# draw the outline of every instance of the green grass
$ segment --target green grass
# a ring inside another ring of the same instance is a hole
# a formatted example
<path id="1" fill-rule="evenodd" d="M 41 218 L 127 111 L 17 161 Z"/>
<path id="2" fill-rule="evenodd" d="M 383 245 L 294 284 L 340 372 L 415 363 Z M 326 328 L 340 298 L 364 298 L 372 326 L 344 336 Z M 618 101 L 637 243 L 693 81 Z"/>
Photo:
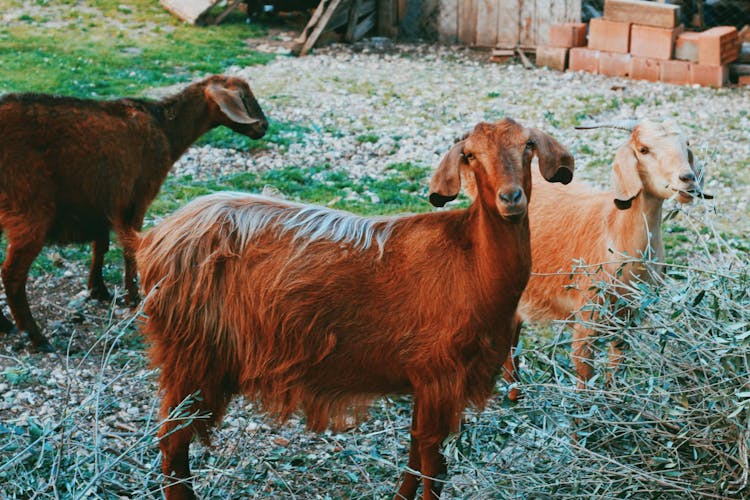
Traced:
<path id="1" fill-rule="evenodd" d="M 0 92 L 31 91 L 89 97 L 111 97 L 140 95 L 145 89 L 182 82 L 209 73 L 220 73 L 232 66 L 244 66 L 267 63 L 274 56 L 247 49 L 246 39 L 265 34 L 265 28 L 246 24 L 241 13 L 230 15 L 220 26 L 198 27 L 182 23 L 165 10 L 154 0 L 129 0 L 125 2 L 94 0 L 83 6 L 70 0 L 55 4 L 40 0 L 33 4 L 16 0 L 6 1 L 7 8 L 19 12 L 29 11 L 13 22 L 0 26 Z M 47 9 L 54 9 L 55 24 L 48 23 L 44 15 Z"/>
<path id="2" fill-rule="evenodd" d="M 348 210 L 364 215 L 376 215 L 409 212 L 423 212 L 430 209 L 426 196 L 424 178 L 428 175 L 429 167 L 406 163 L 392 165 L 384 178 L 366 177 L 354 180 L 343 170 L 334 170 L 325 165 L 308 168 L 293 166 L 259 173 L 251 172 L 240 173 L 209 180 L 197 180 L 188 175 L 181 177 L 169 177 L 163 187 L 160 195 L 150 207 L 149 217 L 167 215 L 196 197 L 214 192 L 229 190 L 258 193 L 268 186 L 291 200 L 329 206 L 333 208 Z"/>

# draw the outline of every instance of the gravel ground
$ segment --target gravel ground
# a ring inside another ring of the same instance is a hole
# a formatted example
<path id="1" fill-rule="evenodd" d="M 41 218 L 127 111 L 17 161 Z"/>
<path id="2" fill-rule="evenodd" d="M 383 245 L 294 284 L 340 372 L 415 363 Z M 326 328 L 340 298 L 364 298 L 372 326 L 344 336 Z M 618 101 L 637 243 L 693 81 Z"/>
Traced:
<path id="1" fill-rule="evenodd" d="M 716 90 L 656 84 L 539 69 L 527 70 L 516 64 L 499 65 L 486 62 L 486 54 L 459 48 L 404 45 L 391 46 L 367 45 L 356 50 L 335 46 L 301 59 L 282 56 L 267 65 L 229 71 L 247 78 L 271 120 L 300 127 L 304 132 L 287 146 L 271 144 L 267 149 L 244 151 L 193 146 L 175 166 L 175 173 L 204 178 L 241 171 L 327 164 L 346 170 L 353 177 L 381 175 L 394 162 L 435 165 L 456 137 L 479 121 L 508 116 L 551 133 L 570 148 L 576 157 L 579 176 L 599 185 L 606 185 L 610 160 L 626 134 L 614 130 L 574 131 L 573 125 L 584 119 L 607 120 L 636 117 L 673 118 L 683 125 L 698 155 L 710 171 L 706 189 L 717 197 L 710 205 L 718 226 L 747 235 L 750 143 L 750 90 L 737 88 Z M 29 291 L 37 316 L 50 336 L 79 356 L 30 354 L 13 339 L 3 341 L 0 370 L 10 382 L 0 382 L 0 434 L 23 433 L 34 426 L 56 428 L 48 439 L 79 443 L 82 457 L 92 450 L 104 463 L 122 449 L 146 442 L 144 450 L 128 454 L 128 464 L 153 482 L 159 459 L 150 441 L 156 417 L 155 374 L 147 368 L 135 329 L 130 325 L 107 327 L 131 319 L 131 313 L 120 306 L 107 307 L 82 301 L 86 270 L 70 267 L 64 279 L 51 282 L 46 276 L 31 280 Z M 375 497 L 389 494 L 398 469 L 404 465 L 409 410 L 403 399 L 377 402 L 372 419 L 352 433 L 313 435 L 303 431 L 298 419 L 278 428 L 243 401 L 234 402 L 212 450 L 195 445 L 201 490 L 206 497 L 226 497 L 222 484 L 235 491 L 253 477 L 255 496 Z M 454 478 L 445 496 L 460 497 L 463 478 Z M 57 424 L 72 415 L 75 423 L 63 433 Z M 38 479 L 41 490 L 54 472 Z M 169 93 L 175 89 L 156 89 L 153 96 Z M 372 142 L 358 139 L 365 135 L 376 137 Z M 130 487 L 127 477 L 114 479 Z"/>
<path id="2" fill-rule="evenodd" d="M 610 162 L 618 145 L 626 139 L 626 133 L 617 130 L 577 131 L 572 126 L 584 120 L 607 121 L 628 118 L 674 119 L 682 125 L 699 158 L 708 168 L 707 190 L 717 196 L 715 203 L 718 225 L 737 230 L 734 222 L 747 217 L 750 188 L 750 173 L 746 167 L 750 152 L 750 88 L 733 88 L 718 90 L 610 78 L 582 73 L 561 73 L 544 69 L 527 70 L 517 64 L 495 64 L 487 62 L 485 53 L 459 48 L 401 44 L 378 51 L 379 46 L 359 52 L 340 46 L 318 51 L 317 55 L 301 58 L 280 57 L 269 65 L 233 70 L 248 80 L 270 119 L 300 126 L 307 130 L 302 140 L 283 148 L 272 144 L 270 149 L 248 153 L 207 147 L 192 147 L 175 166 L 176 173 L 191 173 L 201 178 L 242 170 L 262 170 L 292 165 L 311 166 L 327 162 L 355 177 L 382 174 L 391 163 L 406 162 L 435 166 L 454 138 L 481 120 L 492 121 L 507 116 L 549 132 L 567 145 L 577 158 L 578 176 L 603 187 L 608 183 Z M 358 140 L 363 135 L 375 135 L 377 143 Z"/>

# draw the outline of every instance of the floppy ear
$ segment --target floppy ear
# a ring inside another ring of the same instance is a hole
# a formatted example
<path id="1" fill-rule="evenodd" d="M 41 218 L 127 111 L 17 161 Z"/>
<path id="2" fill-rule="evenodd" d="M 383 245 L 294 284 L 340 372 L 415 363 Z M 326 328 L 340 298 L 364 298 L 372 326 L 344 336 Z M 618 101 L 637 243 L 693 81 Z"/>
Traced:
<path id="1" fill-rule="evenodd" d="M 459 192 L 461 184 L 461 174 L 460 176 L 461 165 L 466 163 L 463 155 L 464 141 L 462 140 L 455 144 L 447 154 L 445 155 L 431 179 L 429 187 L 429 200 L 432 205 L 438 207 L 442 207 L 448 202 L 454 200 L 457 196 Z"/>
<path id="2" fill-rule="evenodd" d="M 700 193 L 699 196 L 705 199 L 714 199 L 713 195 L 707 194 L 703 192 L 703 188 L 705 179 L 705 171 L 700 163 L 695 162 L 694 155 L 691 149 L 689 147 L 687 150 L 689 164 L 696 178 Z"/>
<path id="3" fill-rule="evenodd" d="M 616 154 L 613 167 L 613 176 L 612 181 L 615 194 L 614 202 L 618 209 L 624 210 L 630 208 L 632 204 L 632 200 L 639 195 L 643 188 L 643 185 L 637 169 L 637 158 L 627 143 L 619 148 Z"/>
<path id="4" fill-rule="evenodd" d="M 537 129 L 530 128 L 530 136 L 535 144 L 541 174 L 548 182 L 559 182 L 567 185 L 573 178 L 574 164 L 574 159 L 570 152 L 556 140 L 547 134 Z"/>
<path id="5" fill-rule="evenodd" d="M 219 107 L 224 114 L 231 120 L 236 123 L 245 124 L 254 124 L 261 120 L 249 116 L 248 112 L 242 100 L 240 91 L 236 90 L 230 90 L 218 85 L 211 85 L 206 88 L 206 95 L 213 100 Z"/>

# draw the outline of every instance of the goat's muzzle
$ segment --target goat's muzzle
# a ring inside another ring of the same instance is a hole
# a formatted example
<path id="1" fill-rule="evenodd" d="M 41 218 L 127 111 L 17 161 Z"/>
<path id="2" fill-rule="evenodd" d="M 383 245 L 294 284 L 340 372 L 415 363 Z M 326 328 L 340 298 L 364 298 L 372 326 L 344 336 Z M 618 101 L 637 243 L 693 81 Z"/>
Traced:
<path id="1" fill-rule="evenodd" d="M 498 211 L 502 218 L 511 223 L 518 223 L 523 219 L 527 212 L 527 199 L 523 190 L 519 187 L 515 187 L 498 193 L 497 202 Z"/>

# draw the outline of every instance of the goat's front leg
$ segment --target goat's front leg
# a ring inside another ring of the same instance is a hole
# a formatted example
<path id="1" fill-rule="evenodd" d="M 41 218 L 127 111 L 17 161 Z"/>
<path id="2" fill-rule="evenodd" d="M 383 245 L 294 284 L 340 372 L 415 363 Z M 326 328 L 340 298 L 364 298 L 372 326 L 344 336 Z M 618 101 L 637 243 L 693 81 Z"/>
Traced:
<path id="1" fill-rule="evenodd" d="M 522 328 L 522 319 L 516 314 L 515 323 L 516 325 L 510 351 L 504 364 L 504 377 L 508 384 L 513 384 L 519 382 L 518 371 L 515 360 L 516 349 L 519 341 L 521 328 Z M 509 390 L 507 397 L 510 401 L 517 401 L 522 396 L 519 389 L 516 386 Z"/>
<path id="2" fill-rule="evenodd" d="M 140 227 L 140 224 L 134 226 L 118 221 L 115 225 L 115 229 L 119 241 L 123 248 L 125 269 L 124 285 L 127 292 L 127 298 L 128 302 L 131 307 L 136 307 L 140 300 L 137 277 L 136 251 L 137 252 L 140 239 L 134 227 Z"/>
<path id="3" fill-rule="evenodd" d="M 102 234 L 97 237 L 91 244 L 92 248 L 92 258 L 88 280 L 89 298 L 94 300 L 98 300 L 106 302 L 110 301 L 112 297 L 108 291 L 103 279 L 103 266 L 105 254 L 108 252 L 110 242 L 109 235 L 109 231 L 105 230 Z"/>
<path id="4" fill-rule="evenodd" d="M 606 376 L 606 381 L 607 387 L 611 386 L 614 375 L 623 357 L 622 344 L 621 340 L 614 340 L 609 343 L 608 364 L 608 370 Z"/>
<path id="5" fill-rule="evenodd" d="M 579 323 L 573 324 L 572 354 L 572 358 L 578 378 L 577 389 L 585 389 L 587 381 L 593 376 L 592 357 L 592 341 L 593 331 L 583 326 Z"/>
<path id="6" fill-rule="evenodd" d="M 421 471 L 421 460 L 419 446 L 419 441 L 415 434 L 415 432 L 418 420 L 419 406 L 415 400 L 413 404 L 413 410 L 411 428 L 410 447 L 407 468 L 417 472 Z M 393 500 L 410 500 L 415 498 L 419 483 L 419 475 L 413 472 L 407 470 L 397 493 Z"/>
<path id="7" fill-rule="evenodd" d="M 441 445 L 447 436 L 458 429 L 461 413 L 463 409 L 462 401 L 445 388 L 451 385 L 446 383 L 444 387 L 432 387 L 415 394 L 417 419 L 412 431 L 412 438 L 418 440 L 418 453 L 421 464 L 419 469 L 422 477 L 423 499 L 435 499 L 439 498 L 447 476 L 447 466 L 445 458 L 441 451 Z M 434 395 L 440 395 L 442 399 L 436 399 Z"/>
<path id="8" fill-rule="evenodd" d="M 6 293 L 7 301 L 13 317 L 19 330 L 27 332 L 34 348 L 42 352 L 53 352 L 53 348 L 41 332 L 33 318 L 26 293 L 26 286 L 29 269 L 34 260 L 44 246 L 44 237 L 20 238 L 9 232 L 8 237 L 9 243 L 7 247 L 5 261 L 2 267 L 2 280 Z M 43 235 L 44 231 L 38 232 Z"/>

